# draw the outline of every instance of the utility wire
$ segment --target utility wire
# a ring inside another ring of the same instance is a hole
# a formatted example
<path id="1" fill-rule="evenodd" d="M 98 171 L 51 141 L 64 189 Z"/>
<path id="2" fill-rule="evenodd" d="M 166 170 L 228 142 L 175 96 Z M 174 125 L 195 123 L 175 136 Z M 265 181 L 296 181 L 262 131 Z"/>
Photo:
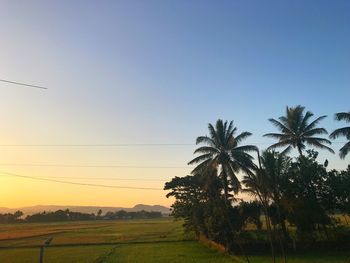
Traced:
<path id="1" fill-rule="evenodd" d="M 27 176 L 13 173 L 3 172 L 0 171 L 0 174 L 6 175 L 19 178 L 24 178 L 29 179 L 42 181 L 46 181 L 64 184 L 78 185 L 83 186 L 90 186 L 95 187 L 112 188 L 123 189 L 142 190 L 164 190 L 161 188 L 141 187 L 123 186 L 109 185 L 97 184 L 87 183 L 83 183 L 67 181 L 58 180 L 54 179 L 50 179 L 46 177 L 39 177 Z"/>
<path id="2" fill-rule="evenodd" d="M 161 146 L 159 147 L 166 146 L 164 147 L 171 146 L 196 146 L 196 144 L 192 143 L 129 143 L 125 144 L 0 144 L 0 147 L 144 147 Z M 272 143 L 270 142 L 251 142 L 247 144 L 258 145 L 267 145 Z M 346 141 L 342 142 L 343 141 L 338 141 L 336 142 L 332 142 L 332 144 L 342 144 L 347 143 Z"/>
<path id="3" fill-rule="evenodd" d="M 197 144 L 181 143 L 163 143 L 165 144 L 159 143 L 142 143 L 136 144 L 130 143 L 128 144 L 0 144 L 0 147 L 131 147 L 129 146 L 141 147 L 146 146 L 144 147 L 155 146 L 194 146 Z"/>
<path id="4" fill-rule="evenodd" d="M 25 86 L 33 88 L 42 89 L 49 89 L 46 87 L 40 86 L 29 84 L 17 82 L 3 79 L 0 79 L 1 83 L 2 82 L 18 85 Z"/>
<path id="5" fill-rule="evenodd" d="M 14 163 L 11 163 L 7 164 L 0 164 L 0 166 L 14 166 L 35 167 L 56 167 L 77 168 L 125 168 L 144 169 L 181 169 L 190 167 L 188 166 L 141 166 L 121 165 L 78 165 L 58 164 L 26 164 Z"/>
<path id="6" fill-rule="evenodd" d="M 104 177 L 73 177 L 67 176 L 69 177 L 63 176 L 49 176 L 51 177 L 44 176 L 46 177 L 41 177 L 39 178 L 56 179 L 60 179 L 79 180 L 102 180 L 121 181 L 150 181 L 161 182 L 165 182 L 171 179 L 151 179 L 133 178 L 122 178 Z M 8 175 L 4 175 L 2 176 L 7 176 Z M 0 175 L 1 177 L 2 175 L 0 173 Z"/>

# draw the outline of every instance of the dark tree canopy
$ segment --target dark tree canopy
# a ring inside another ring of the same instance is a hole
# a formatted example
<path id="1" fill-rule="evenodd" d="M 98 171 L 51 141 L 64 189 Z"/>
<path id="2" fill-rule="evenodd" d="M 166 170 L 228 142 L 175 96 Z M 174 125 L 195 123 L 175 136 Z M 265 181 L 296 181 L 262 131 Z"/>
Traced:
<path id="1" fill-rule="evenodd" d="M 197 138 L 196 143 L 204 145 L 195 150 L 194 154 L 200 154 L 188 163 L 189 165 L 194 164 L 198 165 L 193 169 L 192 174 L 201 173 L 211 169 L 217 169 L 223 185 L 226 199 L 228 202 L 230 190 L 236 193 L 240 190 L 240 183 L 237 177 L 237 173 L 241 171 L 249 174 L 254 167 L 253 158 L 249 153 L 257 150 L 256 146 L 250 145 L 240 145 L 242 141 L 252 134 L 248 132 L 243 132 L 237 135 L 236 136 L 237 128 L 233 126 L 233 122 L 228 123 L 227 121 L 224 122 L 220 119 L 216 122 L 215 127 L 211 124 L 208 125 L 209 132 L 209 136 L 201 136 Z"/>
<path id="2" fill-rule="evenodd" d="M 345 137 L 347 141 L 342 147 L 340 150 L 340 156 L 343 160 L 350 151 L 350 126 L 346 126 L 348 127 L 343 127 L 335 130 L 330 134 L 330 138 L 333 139 L 335 139 L 339 137 Z M 348 123 L 350 123 L 350 112 L 342 112 L 340 113 L 336 113 L 335 115 L 335 119 L 339 121 L 344 121 Z"/>
<path id="3" fill-rule="evenodd" d="M 299 105 L 295 107 L 286 107 L 286 112 L 285 116 L 278 117 L 278 120 L 272 118 L 268 120 L 281 132 L 279 133 L 268 133 L 263 136 L 270 137 L 278 140 L 278 142 L 270 146 L 268 149 L 273 149 L 281 147 L 286 147 L 284 152 L 286 152 L 293 148 L 297 149 L 300 155 L 302 155 L 302 151 L 306 149 L 306 144 L 310 146 L 322 149 L 325 149 L 333 153 L 335 152 L 327 145 L 331 145 L 331 142 L 327 139 L 317 136 L 321 135 L 328 134 L 326 129 L 321 127 L 317 127 L 318 123 L 326 117 L 325 115 L 317 118 L 310 123 L 310 118 L 314 116 L 313 112 L 308 111 L 304 114 L 305 107 Z"/>

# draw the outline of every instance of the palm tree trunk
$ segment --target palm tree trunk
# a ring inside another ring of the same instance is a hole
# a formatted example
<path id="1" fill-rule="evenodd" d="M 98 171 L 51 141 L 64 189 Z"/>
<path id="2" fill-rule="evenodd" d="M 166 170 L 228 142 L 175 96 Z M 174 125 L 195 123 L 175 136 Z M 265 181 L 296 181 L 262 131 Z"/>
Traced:
<path id="1" fill-rule="evenodd" d="M 257 193 L 261 203 L 262 204 L 265 217 L 266 226 L 269 234 L 269 238 L 273 263 L 277 262 L 276 261 L 274 249 L 273 242 L 271 226 L 268 214 L 267 206 L 262 197 L 259 193 L 258 189 L 256 189 L 256 193 Z M 259 164 L 259 169 L 262 170 L 260 155 L 259 149 L 257 149 L 257 152 Z"/>
<path id="2" fill-rule="evenodd" d="M 280 209 L 280 208 L 278 204 L 276 203 L 278 218 L 280 226 L 285 236 L 284 236 L 286 241 L 287 240 L 286 237 L 287 232 L 284 220 L 283 221 L 281 216 Z M 278 230 L 278 235 L 281 249 L 282 255 L 284 259 L 284 263 L 288 262 L 287 261 L 287 260 L 284 247 L 283 241 L 281 237 L 280 230 L 279 228 Z"/>
<path id="3" fill-rule="evenodd" d="M 301 158 L 303 156 L 302 151 L 300 146 L 296 147 L 298 148 L 298 151 Z"/>
<path id="4" fill-rule="evenodd" d="M 265 208 L 263 209 L 264 211 L 265 220 L 267 229 L 269 234 L 269 239 L 270 243 L 271 253 L 273 261 L 273 263 L 277 262 L 276 261 L 274 249 L 273 243 L 272 232 L 270 221 L 268 215 L 267 209 L 264 204 L 263 207 Z"/>
<path id="5" fill-rule="evenodd" d="M 277 230 L 279 242 L 283 258 L 284 259 L 284 263 L 287 263 L 287 260 L 284 246 L 281 233 L 281 230 L 278 228 Z"/>
<path id="6" fill-rule="evenodd" d="M 285 220 L 281 219 L 280 222 L 282 230 L 283 236 L 286 241 L 290 241 L 290 237 L 286 226 Z"/>
<path id="7" fill-rule="evenodd" d="M 245 252 L 241 243 L 237 238 L 235 242 L 237 244 L 241 252 L 245 258 L 247 262 L 247 263 L 251 263 L 250 262 L 248 255 Z M 229 219 L 228 220 L 229 227 L 233 236 L 234 233 L 234 229 L 231 222 L 229 215 L 229 209 L 228 211 L 229 208 L 227 203 L 226 202 L 226 197 L 225 199 L 225 205 L 227 210 L 226 211 L 227 215 L 225 216 Z"/>
<path id="8" fill-rule="evenodd" d="M 272 234 L 272 231 L 270 221 L 268 216 L 268 212 L 266 202 L 264 202 L 264 201 L 260 194 L 258 192 L 258 196 L 261 203 L 262 204 L 264 213 L 265 221 L 268 233 L 270 244 L 272 258 L 274 263 L 276 262 L 276 259 L 274 249 Z"/>
<path id="9" fill-rule="evenodd" d="M 228 189 L 228 185 L 226 173 L 222 172 L 220 176 L 224 191 L 224 196 L 225 206 L 227 207 L 229 206 Z M 222 168 L 223 169 L 224 169 L 223 165 Z"/>
<path id="10" fill-rule="evenodd" d="M 224 199 L 225 205 L 228 209 L 229 205 L 228 190 L 227 184 L 227 180 L 226 179 L 223 183 L 224 193 Z"/>

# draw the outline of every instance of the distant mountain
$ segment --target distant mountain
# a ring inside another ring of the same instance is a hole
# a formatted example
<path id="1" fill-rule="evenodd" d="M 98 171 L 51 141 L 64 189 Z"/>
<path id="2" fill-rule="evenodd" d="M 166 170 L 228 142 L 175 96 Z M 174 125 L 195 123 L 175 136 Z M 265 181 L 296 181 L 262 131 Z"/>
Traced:
<path id="1" fill-rule="evenodd" d="M 160 212 L 164 214 L 169 214 L 170 212 L 170 208 L 164 206 L 158 205 L 152 205 L 138 204 L 131 208 L 127 211 L 139 211 L 143 210 L 148 211 L 155 211 Z"/>
<path id="2" fill-rule="evenodd" d="M 167 207 L 159 205 L 152 205 L 138 204 L 131 208 L 119 207 L 114 207 L 92 206 L 72 206 L 50 205 L 40 205 L 25 207 L 16 208 L 12 208 L 0 207 L 0 213 L 13 213 L 18 210 L 22 211 L 25 215 L 29 215 L 40 212 L 47 211 L 53 211 L 69 209 L 70 211 L 86 213 L 95 213 L 95 215 L 100 208 L 103 214 L 109 211 L 116 212 L 114 211 L 124 210 L 129 212 L 145 210 L 146 211 L 153 211 L 160 212 L 163 214 L 170 214 L 170 209 Z"/>

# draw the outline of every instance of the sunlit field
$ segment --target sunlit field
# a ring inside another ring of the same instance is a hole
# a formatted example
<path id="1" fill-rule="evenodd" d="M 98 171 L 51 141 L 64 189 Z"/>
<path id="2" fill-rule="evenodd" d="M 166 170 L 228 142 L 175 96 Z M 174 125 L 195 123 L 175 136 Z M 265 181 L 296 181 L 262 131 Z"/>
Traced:
<path id="1" fill-rule="evenodd" d="M 238 262 L 246 262 L 241 256 L 230 256 L 199 243 L 190 235 L 184 234 L 181 221 L 175 221 L 171 218 L 163 219 L 119 221 L 103 221 L 35 224 L 31 223 L 4 225 L 0 225 L 0 263 L 38 262 L 40 245 L 49 237 L 54 237 L 51 245 L 46 249 L 44 261 L 52 263 L 86 262 L 92 263 L 103 262 Z M 288 262 L 296 263 L 303 262 L 350 262 L 350 252 L 326 252 L 318 253 L 312 252 L 304 254 L 288 255 Z M 267 250 L 265 254 L 249 255 L 251 262 L 272 262 Z"/>

